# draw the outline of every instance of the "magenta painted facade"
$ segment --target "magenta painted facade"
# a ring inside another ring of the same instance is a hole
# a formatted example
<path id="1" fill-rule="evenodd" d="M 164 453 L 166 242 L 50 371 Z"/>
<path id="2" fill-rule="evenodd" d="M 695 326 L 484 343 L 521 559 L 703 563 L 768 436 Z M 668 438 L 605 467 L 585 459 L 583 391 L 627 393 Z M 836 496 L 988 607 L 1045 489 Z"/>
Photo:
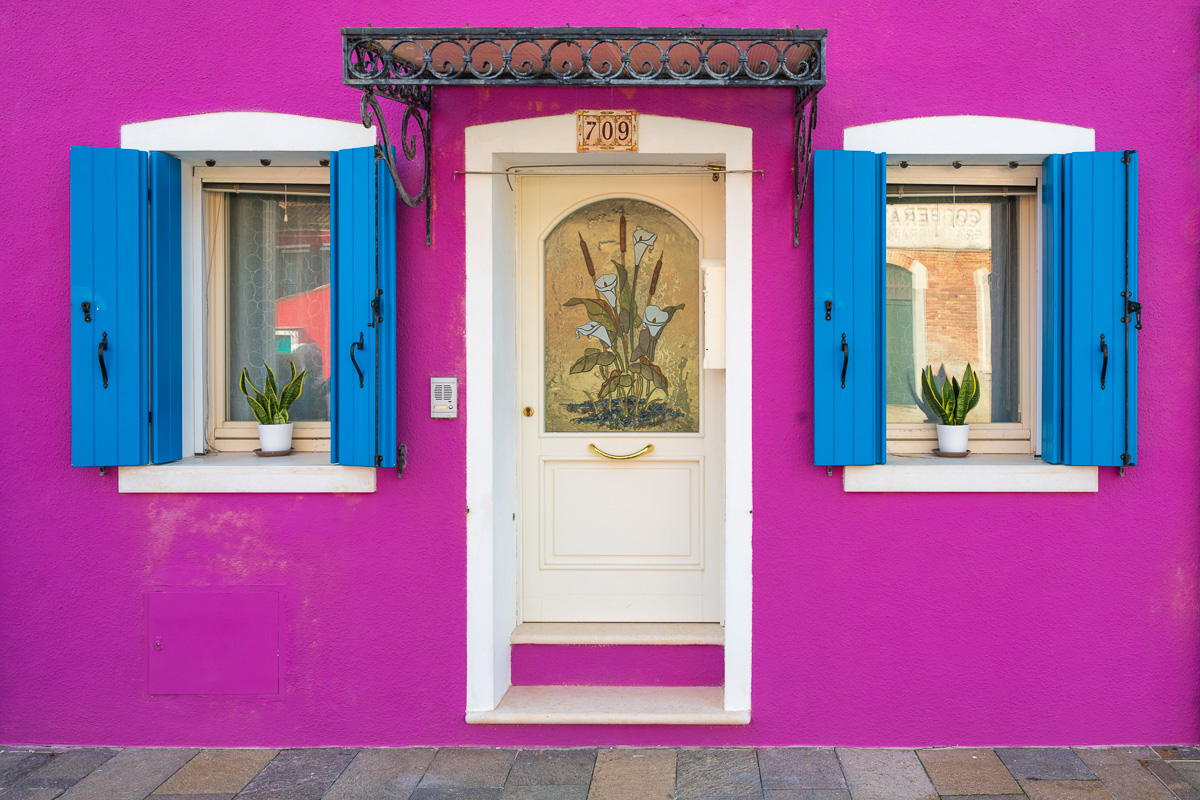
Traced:
<path id="1" fill-rule="evenodd" d="M 11 387 L 2 397 L 6 476 L 0 496 L 0 743 L 253 746 L 382 745 L 1028 745 L 1200 742 L 1200 424 L 1195 411 L 1200 382 L 1200 125 L 1200 14 L 1176 3 L 1009 4 L 743 3 L 608 6 L 585 13 L 556 0 L 530 7 L 489 0 L 449 10 L 301 0 L 286 7 L 220 1 L 204 4 L 61 4 L 3 11 L 5 225 L 0 231 L 6 298 L 0 320 Z M 68 147 L 118 145 L 121 124 L 216 111 L 267 111 L 357 121 L 359 95 L 341 84 L 339 28 L 364 25 L 464 25 L 828 27 L 829 83 L 821 94 L 816 147 L 840 149 L 845 127 L 909 117 L 967 114 L 1015 117 L 1095 128 L 1097 150 L 1138 149 L 1141 174 L 1142 407 L 1138 466 L 1123 477 L 1101 468 L 1098 494 L 849 495 L 812 462 L 811 206 L 804 210 L 800 249 L 791 244 L 791 94 L 789 90 L 585 89 L 444 89 L 436 95 L 434 248 L 421 246 L 421 214 L 402 215 L 399 285 L 399 426 L 411 457 L 405 477 L 380 469 L 376 493 L 363 495 L 118 495 L 115 475 L 69 467 Z M 612 107 L 753 127 L 754 165 L 765 173 L 754 185 L 754 587 L 753 720 L 744 728 L 478 727 L 464 723 L 466 648 L 465 420 L 428 419 L 428 376 L 465 374 L 463 181 L 464 127 L 573 110 Z M 159 586 L 281 586 L 283 697 L 151 697 L 147 691 L 147 592 Z M 67 45 L 50 55 L 47 37 Z"/>

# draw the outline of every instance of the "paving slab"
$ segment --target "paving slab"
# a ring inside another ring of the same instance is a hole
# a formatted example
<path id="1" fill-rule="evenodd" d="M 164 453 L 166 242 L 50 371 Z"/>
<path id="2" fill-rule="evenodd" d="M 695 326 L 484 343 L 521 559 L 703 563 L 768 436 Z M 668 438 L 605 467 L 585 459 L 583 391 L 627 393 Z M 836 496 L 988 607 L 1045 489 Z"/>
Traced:
<path id="1" fill-rule="evenodd" d="M 1170 762 L 1159 760 L 1144 760 L 1139 762 L 1157 778 L 1180 800 L 1200 800 L 1200 791 L 1176 768 L 1184 762 Z"/>
<path id="2" fill-rule="evenodd" d="M 434 748 L 372 748 L 361 750 L 321 800 L 407 800 L 423 778 L 436 753 Z"/>
<path id="3" fill-rule="evenodd" d="M 507 785 L 500 796 L 500 800 L 586 800 L 589 788 L 588 784 L 572 785 L 555 784 L 557 785 Z"/>
<path id="4" fill-rule="evenodd" d="M 1173 760 L 1200 760 L 1200 746 L 1158 746 L 1153 748 L 1162 759 Z"/>
<path id="5" fill-rule="evenodd" d="M 766 789 L 763 796 L 765 800 L 851 800 L 851 794 L 845 790 L 813 789 L 792 789 Z"/>
<path id="6" fill-rule="evenodd" d="M 1090 768 L 1100 765 L 1134 764 L 1143 759 L 1157 759 L 1158 755 L 1153 748 L 1144 746 L 1129 746 L 1125 747 L 1106 747 L 1092 748 L 1078 747 L 1072 748 L 1076 754 Z"/>
<path id="7" fill-rule="evenodd" d="M 459 748 L 443 748 L 438 750 L 419 786 L 423 788 L 499 788 L 503 786 L 517 754 L 516 749 Z"/>
<path id="8" fill-rule="evenodd" d="M 836 750 L 850 792 L 854 800 L 936 800 L 937 794 L 925 771 L 919 758 L 914 750 L 840 748 Z"/>
<path id="9" fill-rule="evenodd" d="M 599 749 L 588 800 L 673 800 L 676 774 L 676 751 L 669 749 Z"/>
<path id="10" fill-rule="evenodd" d="M 64 792 L 120 752 L 114 748 L 79 748 L 64 751 L 53 755 L 51 759 L 39 768 L 27 774 L 13 787 L 23 789 L 56 789 Z"/>
<path id="11" fill-rule="evenodd" d="M 1112 796 L 1098 780 L 1085 780 L 1031 779 L 1022 783 L 1030 800 L 1112 800 Z"/>
<path id="12" fill-rule="evenodd" d="M 357 755 L 358 750 L 329 748 L 306 748 L 281 751 L 238 795 L 239 800 L 319 800 Z"/>
<path id="13" fill-rule="evenodd" d="M 1175 800 L 1174 795 L 1147 769 L 1136 762 L 1131 763 L 1097 764 L 1090 766 L 1093 771 L 1116 800 Z"/>
<path id="14" fill-rule="evenodd" d="M 142 800 L 197 754 L 198 749 L 176 749 L 153 748 L 122 750 L 76 783 L 61 796 L 67 800 Z"/>
<path id="15" fill-rule="evenodd" d="M 939 795 L 998 795 L 1020 793 L 1021 788 L 992 749 L 983 748 L 918 749 L 917 754 Z"/>
<path id="16" fill-rule="evenodd" d="M 1170 761 L 1171 767 L 1194 787 L 1200 790 L 1200 762 L 1190 761 Z"/>
<path id="17" fill-rule="evenodd" d="M 42 788 L 16 788 L 5 790 L 1 790 L 4 800 L 54 800 L 62 795 L 62 790 L 50 787 L 44 787 Z"/>
<path id="18" fill-rule="evenodd" d="M 152 797 L 156 800 L 232 800 L 236 795 L 227 793 L 223 794 L 204 793 L 198 794 L 161 794 L 155 793 Z"/>
<path id="19" fill-rule="evenodd" d="M 696 749 L 680 749 L 677 754 L 676 769 L 676 800 L 699 800 L 699 798 L 760 797 L 762 790 L 756 753 L 753 749 L 700 748 Z"/>
<path id="20" fill-rule="evenodd" d="M 1066 748 L 1031 748 L 996 748 L 995 751 L 1013 777 L 1022 782 L 1029 779 L 1048 780 L 1054 779 L 1075 780 L 1094 780 L 1095 776 L 1088 767 L 1073 750 Z"/>
<path id="21" fill-rule="evenodd" d="M 587 785 L 591 779 L 596 760 L 596 749 L 533 749 L 519 751 L 506 782 L 505 787 L 528 786 Z"/>
<path id="22" fill-rule="evenodd" d="M 940 795 L 941 800 L 1024 800 L 1025 794 L 990 794 L 988 795 Z"/>
<path id="23" fill-rule="evenodd" d="M 502 790 L 496 787 L 486 788 L 458 787 L 437 787 L 435 788 L 419 788 L 410 796 L 410 800 L 498 800 Z"/>
<path id="24" fill-rule="evenodd" d="M 54 753 L 40 751 L 38 752 L 7 752 L 2 754 L 3 760 L 0 760 L 0 791 L 14 786 L 32 772 L 45 766 L 53 759 Z"/>
<path id="25" fill-rule="evenodd" d="M 789 789 L 844 790 L 847 785 L 841 767 L 833 748 L 794 747 L 790 748 L 763 748 L 758 751 L 759 767 L 763 789 Z"/>
<path id="26" fill-rule="evenodd" d="M 154 796 L 165 795 L 236 794 L 246 787 L 271 761 L 278 754 L 278 750 L 250 749 L 205 749 L 198 754 L 155 791 Z"/>

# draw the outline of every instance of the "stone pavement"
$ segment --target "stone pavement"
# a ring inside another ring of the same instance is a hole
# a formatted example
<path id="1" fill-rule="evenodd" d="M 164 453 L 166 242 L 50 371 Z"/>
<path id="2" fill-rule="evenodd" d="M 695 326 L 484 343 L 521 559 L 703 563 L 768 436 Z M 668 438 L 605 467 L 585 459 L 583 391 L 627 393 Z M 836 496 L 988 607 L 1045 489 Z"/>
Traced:
<path id="1" fill-rule="evenodd" d="M 1200 800 L 1200 747 L 882 749 L 832 748 L 628 749 L 317 748 L 281 750 L 247 749 L 152 749 L 0 747 L 0 800 L 329 800 L 729 800 L 751 798 L 762 800 L 1022 800 Z"/>

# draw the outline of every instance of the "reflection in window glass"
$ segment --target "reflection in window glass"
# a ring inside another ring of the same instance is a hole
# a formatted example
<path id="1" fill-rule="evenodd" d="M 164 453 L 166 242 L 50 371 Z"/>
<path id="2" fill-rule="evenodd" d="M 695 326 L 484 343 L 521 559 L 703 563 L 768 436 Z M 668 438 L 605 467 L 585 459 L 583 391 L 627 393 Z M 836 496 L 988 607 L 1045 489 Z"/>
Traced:
<path id="1" fill-rule="evenodd" d="M 309 369 L 301 398 L 290 408 L 291 421 L 325 421 L 329 420 L 330 266 L 330 209 L 328 197 L 246 193 L 228 194 L 227 343 L 227 420 L 255 421 L 240 391 L 239 380 L 243 366 L 248 367 L 251 379 L 261 390 L 266 373 L 263 363 L 270 364 L 282 384 L 290 374 L 289 363 L 295 363 L 297 371 Z"/>
<path id="2" fill-rule="evenodd" d="M 965 195 L 960 190 L 953 196 L 918 194 L 909 197 L 888 195 L 887 209 L 886 327 L 887 345 L 887 422 L 914 423 L 933 421 L 920 398 L 919 374 L 928 363 L 942 375 L 961 377 L 967 362 L 980 374 L 982 390 L 980 403 L 968 417 L 967 422 L 1020 422 L 1018 336 L 1017 197 Z"/>

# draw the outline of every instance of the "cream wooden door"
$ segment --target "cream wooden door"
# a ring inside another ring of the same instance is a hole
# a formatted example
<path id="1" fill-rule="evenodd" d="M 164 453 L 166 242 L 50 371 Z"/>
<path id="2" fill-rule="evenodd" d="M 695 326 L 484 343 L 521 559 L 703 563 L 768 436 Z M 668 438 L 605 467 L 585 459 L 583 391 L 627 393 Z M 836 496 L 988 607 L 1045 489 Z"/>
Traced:
<path id="1" fill-rule="evenodd" d="M 704 271 L 724 259 L 724 185 L 706 176 L 598 176 L 537 175 L 517 179 L 520 355 L 520 443 L 521 615 L 522 621 L 721 622 L 723 498 L 724 370 L 704 369 Z"/>

